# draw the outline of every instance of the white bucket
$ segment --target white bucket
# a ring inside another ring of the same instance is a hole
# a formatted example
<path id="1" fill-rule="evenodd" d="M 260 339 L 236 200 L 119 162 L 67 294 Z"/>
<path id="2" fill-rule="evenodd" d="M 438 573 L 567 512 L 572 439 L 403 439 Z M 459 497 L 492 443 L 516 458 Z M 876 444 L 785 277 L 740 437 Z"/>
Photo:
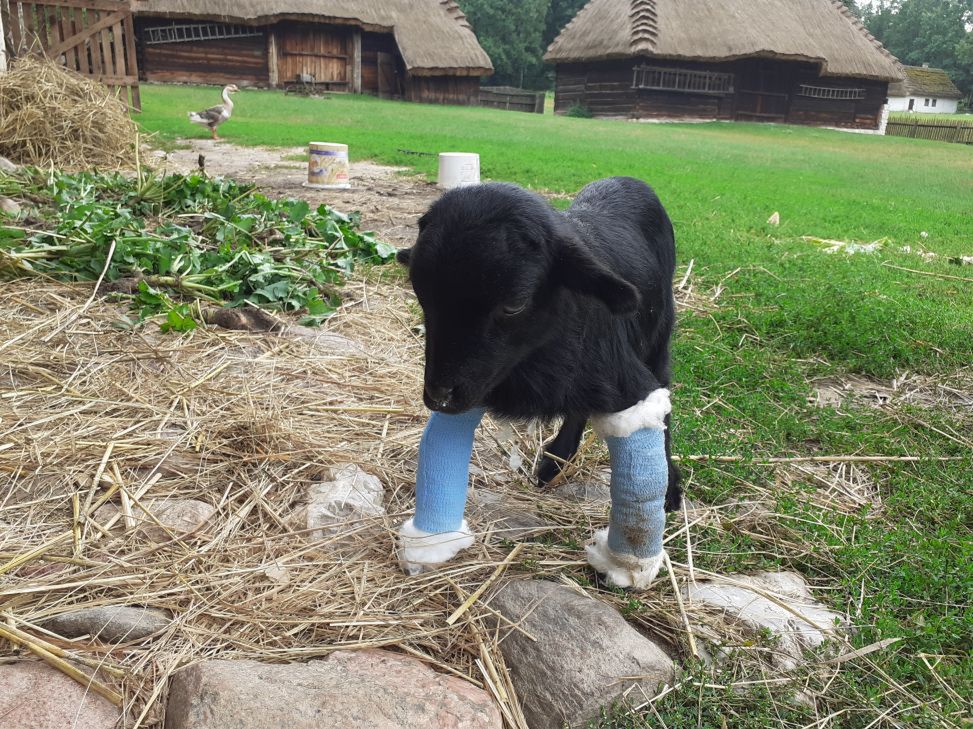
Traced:
<path id="1" fill-rule="evenodd" d="M 349 178 L 349 167 L 348 148 L 347 144 L 333 143 L 311 142 L 309 146 L 308 175 L 304 187 L 319 189 L 345 189 L 350 187 Z"/>
<path id="2" fill-rule="evenodd" d="M 451 152 L 439 154 L 439 164 L 438 187 L 446 189 L 476 184 L 480 182 L 480 164 L 479 155 L 474 153 L 460 153 Z"/>

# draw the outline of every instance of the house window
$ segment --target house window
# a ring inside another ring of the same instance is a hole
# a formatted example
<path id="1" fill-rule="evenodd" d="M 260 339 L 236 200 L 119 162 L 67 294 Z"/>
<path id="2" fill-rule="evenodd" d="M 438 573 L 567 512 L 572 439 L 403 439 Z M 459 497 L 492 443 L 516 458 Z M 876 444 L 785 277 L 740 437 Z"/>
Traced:
<path id="1" fill-rule="evenodd" d="M 937 103 L 937 99 L 933 97 L 931 105 L 932 107 L 936 107 Z"/>
<path id="2" fill-rule="evenodd" d="M 145 43 L 149 45 L 210 40 L 218 40 L 235 38 L 261 36 L 262 32 L 258 29 L 253 27 L 218 24 L 183 24 L 169 26 L 146 28 Z"/>
<path id="3" fill-rule="evenodd" d="M 862 88 L 848 88 L 817 86 L 802 84 L 799 91 L 799 95 L 814 98 L 828 99 L 855 100 L 864 99 L 866 94 L 866 90 Z"/>
<path id="4" fill-rule="evenodd" d="M 930 100 L 929 98 L 925 98 L 924 102 L 924 106 L 928 107 L 929 105 L 930 107 Z"/>
<path id="5" fill-rule="evenodd" d="M 733 94 L 734 74 L 642 65 L 634 67 L 632 88 L 640 89 L 676 91 L 691 93 L 716 94 Z"/>

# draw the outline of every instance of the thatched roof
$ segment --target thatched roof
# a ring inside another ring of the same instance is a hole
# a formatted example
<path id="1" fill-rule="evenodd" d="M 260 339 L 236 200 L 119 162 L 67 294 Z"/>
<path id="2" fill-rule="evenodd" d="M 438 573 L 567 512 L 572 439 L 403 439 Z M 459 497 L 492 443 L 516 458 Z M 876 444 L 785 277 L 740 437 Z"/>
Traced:
<path id="1" fill-rule="evenodd" d="M 133 11 L 138 16 L 209 19 L 227 23 L 265 24 L 282 19 L 294 19 L 312 22 L 356 25 L 366 30 L 393 33 L 408 71 L 416 75 L 455 75 L 478 76 L 492 74 L 493 68 L 490 59 L 479 43 L 470 25 L 454 0 L 281 0 L 277 2 L 270 0 L 132 0 Z"/>
<path id="2" fill-rule="evenodd" d="M 903 66 L 905 77 L 903 81 L 889 85 L 889 96 L 902 97 L 914 96 L 919 97 L 930 97 L 952 99 L 959 99 L 963 97 L 962 93 L 953 83 L 945 71 L 941 69 L 911 66 Z"/>
<path id="3" fill-rule="evenodd" d="M 545 60 L 554 63 L 592 61 L 634 57 L 650 57 L 704 61 L 727 61 L 750 57 L 765 57 L 818 63 L 823 76 L 838 76 L 893 81 L 902 78 L 896 59 L 881 46 L 839 0 L 591 0 L 565 28 L 548 49 Z"/>

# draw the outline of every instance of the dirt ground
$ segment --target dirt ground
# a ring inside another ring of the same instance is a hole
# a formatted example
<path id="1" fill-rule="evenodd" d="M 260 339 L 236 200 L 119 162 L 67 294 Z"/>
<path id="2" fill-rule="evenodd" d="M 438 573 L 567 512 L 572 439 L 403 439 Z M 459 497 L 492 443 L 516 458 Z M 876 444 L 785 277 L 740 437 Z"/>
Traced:
<path id="1" fill-rule="evenodd" d="M 253 182 L 270 195 L 298 197 L 314 205 L 324 203 L 344 212 L 359 211 L 362 215 L 363 227 L 376 233 L 383 239 L 398 247 L 406 247 L 414 242 L 417 231 L 417 220 L 440 194 L 440 190 L 432 183 L 404 168 L 379 165 L 365 161 L 352 161 L 350 170 L 351 188 L 344 190 L 319 190 L 302 187 L 306 179 L 307 164 L 293 158 L 307 152 L 304 148 L 276 149 L 238 146 L 225 141 L 194 139 L 185 141 L 186 147 L 165 154 L 164 163 L 170 171 L 187 172 L 198 168 L 200 157 L 204 157 L 204 167 L 208 174 L 231 177 L 239 181 Z"/>

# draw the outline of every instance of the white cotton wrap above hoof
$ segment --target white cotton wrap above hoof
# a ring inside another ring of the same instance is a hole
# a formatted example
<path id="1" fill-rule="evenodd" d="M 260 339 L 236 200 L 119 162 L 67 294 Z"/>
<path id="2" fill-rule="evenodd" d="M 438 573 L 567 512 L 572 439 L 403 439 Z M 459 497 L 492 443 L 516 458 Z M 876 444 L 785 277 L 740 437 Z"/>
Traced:
<path id="1" fill-rule="evenodd" d="M 613 437 L 626 438 L 637 431 L 645 429 L 665 430 L 665 418 L 671 411 L 670 393 L 668 389 L 660 388 L 650 393 L 645 399 L 626 409 L 615 413 L 596 415 L 591 418 L 593 428 L 602 438 Z"/>
<path id="2" fill-rule="evenodd" d="M 398 555 L 403 571 L 410 575 L 415 575 L 431 570 L 453 558 L 460 551 L 474 545 L 474 537 L 469 528 L 467 521 L 463 520 L 459 530 L 437 533 L 427 532 L 415 526 L 412 518 L 399 527 L 399 542 Z"/>
<path id="3" fill-rule="evenodd" d="M 647 589 L 656 578 L 664 561 L 665 555 L 664 550 L 654 557 L 641 559 L 632 555 L 619 554 L 608 547 L 608 528 L 595 532 L 592 543 L 586 546 L 587 561 L 596 571 L 604 575 L 608 582 L 615 586 L 624 588 Z"/>

